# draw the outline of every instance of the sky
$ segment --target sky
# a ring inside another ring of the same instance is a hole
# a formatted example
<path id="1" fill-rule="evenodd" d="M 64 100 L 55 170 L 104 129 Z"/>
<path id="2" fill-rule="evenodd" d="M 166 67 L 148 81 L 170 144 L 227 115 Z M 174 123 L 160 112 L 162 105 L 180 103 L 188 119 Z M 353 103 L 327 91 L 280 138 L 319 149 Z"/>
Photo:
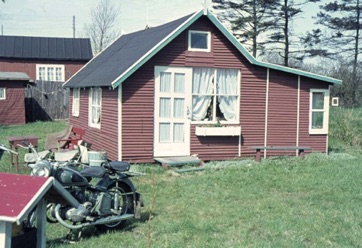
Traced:
<path id="1" fill-rule="evenodd" d="M 6 0 L 5 3 L 0 1 L 0 23 L 1 27 L 0 34 L 5 35 L 28 36 L 53 37 L 73 37 L 73 16 L 75 16 L 75 33 L 76 37 L 83 37 L 84 25 L 91 22 L 90 15 L 91 10 L 96 8 L 100 0 Z M 144 29 L 147 26 L 157 26 L 179 18 L 199 10 L 203 8 L 204 0 L 109 0 L 119 11 L 119 24 L 122 34 L 125 34 Z"/>
<path id="2" fill-rule="evenodd" d="M 76 37 L 84 37 L 84 25 L 91 23 L 91 17 L 90 12 L 96 8 L 100 0 L 6 0 L 4 4 L 1 0 L 0 3 L 0 35 L 34 36 L 47 37 L 73 37 L 73 15 L 75 18 L 75 33 Z M 147 26 L 157 26 L 179 18 L 199 10 L 203 8 L 204 0 L 109 0 L 119 11 L 118 25 L 121 29 L 121 33 L 125 34 L 144 29 Z M 312 18 L 306 18 L 301 23 L 297 30 L 302 30 L 313 24 Z M 317 11 L 316 4 L 314 7 L 306 9 L 305 14 L 313 14 Z M 209 6 L 211 6 L 211 0 L 207 0 Z"/>

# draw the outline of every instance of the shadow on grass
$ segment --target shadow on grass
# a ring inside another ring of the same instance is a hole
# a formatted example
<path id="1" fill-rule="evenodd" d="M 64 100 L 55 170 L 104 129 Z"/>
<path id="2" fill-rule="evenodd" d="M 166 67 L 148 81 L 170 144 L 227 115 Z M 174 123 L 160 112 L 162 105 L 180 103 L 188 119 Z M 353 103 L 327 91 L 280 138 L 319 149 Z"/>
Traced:
<path id="1" fill-rule="evenodd" d="M 74 231 L 69 230 L 69 232 L 66 236 L 54 239 L 47 240 L 47 246 L 57 246 L 63 244 L 69 244 L 81 242 L 88 239 L 92 238 L 96 238 L 102 235 L 104 235 L 110 232 L 120 232 L 118 233 L 127 232 L 131 232 L 141 223 L 147 223 L 149 220 L 150 212 L 141 213 L 141 219 L 130 219 L 124 222 L 119 228 L 111 230 L 101 230 L 94 226 L 90 226 L 82 228 L 78 230 L 72 230 Z M 152 219 L 158 215 L 153 213 L 151 219 Z"/>

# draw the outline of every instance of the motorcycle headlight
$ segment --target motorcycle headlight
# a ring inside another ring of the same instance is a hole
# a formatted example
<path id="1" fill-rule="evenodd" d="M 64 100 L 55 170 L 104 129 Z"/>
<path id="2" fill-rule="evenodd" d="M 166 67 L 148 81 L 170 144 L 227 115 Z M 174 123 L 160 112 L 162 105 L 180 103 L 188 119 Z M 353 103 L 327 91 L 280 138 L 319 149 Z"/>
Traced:
<path id="1" fill-rule="evenodd" d="M 32 175 L 42 177 L 49 177 L 51 173 L 51 166 L 49 162 L 45 160 L 43 160 L 36 163 L 32 170 Z"/>

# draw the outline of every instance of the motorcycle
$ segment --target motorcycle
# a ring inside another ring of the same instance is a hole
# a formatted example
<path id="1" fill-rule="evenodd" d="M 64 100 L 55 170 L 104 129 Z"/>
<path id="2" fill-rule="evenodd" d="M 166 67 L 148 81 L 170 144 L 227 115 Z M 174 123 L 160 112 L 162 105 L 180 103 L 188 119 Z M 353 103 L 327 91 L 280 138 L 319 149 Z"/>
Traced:
<path id="1" fill-rule="evenodd" d="M 141 174 L 130 172 L 130 163 L 119 161 L 110 161 L 104 162 L 99 166 L 88 166 L 76 160 L 65 162 L 56 161 L 39 155 L 36 150 L 30 143 L 25 146 L 19 146 L 27 149 L 32 152 L 25 155 L 25 161 L 31 170 L 31 175 L 43 177 L 53 177 L 55 180 L 55 184 L 60 185 L 62 197 L 54 197 L 47 206 L 47 221 L 50 223 L 59 223 L 72 231 L 81 229 L 88 226 L 94 226 L 101 230 L 111 230 L 121 228 L 126 220 L 134 218 L 139 219 L 141 215 L 141 209 L 144 205 L 142 195 L 136 189 L 130 178 Z M 29 223 L 36 222 L 29 219 Z"/>

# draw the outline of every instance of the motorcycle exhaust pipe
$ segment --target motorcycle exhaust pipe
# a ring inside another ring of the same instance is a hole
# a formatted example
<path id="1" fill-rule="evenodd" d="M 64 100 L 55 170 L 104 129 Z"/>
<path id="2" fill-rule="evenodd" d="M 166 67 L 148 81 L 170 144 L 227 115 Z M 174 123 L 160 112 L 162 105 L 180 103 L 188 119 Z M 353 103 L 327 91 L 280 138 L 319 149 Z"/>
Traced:
<path id="1" fill-rule="evenodd" d="M 77 225 L 73 225 L 69 224 L 62 219 L 59 213 L 59 211 L 61 206 L 59 203 L 55 208 L 54 210 L 56 219 L 57 219 L 59 223 L 66 227 L 70 229 L 74 229 L 74 230 L 82 228 L 84 226 L 81 224 Z"/>
<path id="2" fill-rule="evenodd" d="M 99 219 L 95 221 L 83 223 L 84 224 L 75 225 L 69 224 L 61 218 L 59 212 L 61 205 L 59 204 L 55 207 L 54 212 L 55 210 L 55 216 L 59 223 L 66 227 L 70 229 L 74 229 L 74 230 L 82 228 L 88 226 L 92 226 L 96 225 L 107 224 L 112 222 L 124 220 L 134 218 L 134 215 L 132 214 L 125 214 L 118 216 L 114 216 L 106 217 Z"/>

